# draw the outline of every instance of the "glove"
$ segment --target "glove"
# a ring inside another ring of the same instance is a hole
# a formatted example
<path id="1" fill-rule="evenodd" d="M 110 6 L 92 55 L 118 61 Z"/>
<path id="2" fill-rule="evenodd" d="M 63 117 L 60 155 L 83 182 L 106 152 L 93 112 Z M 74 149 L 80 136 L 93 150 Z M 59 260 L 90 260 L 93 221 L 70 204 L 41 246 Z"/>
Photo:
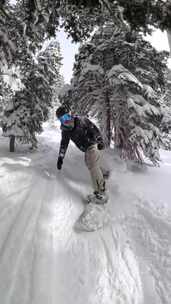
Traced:
<path id="1" fill-rule="evenodd" d="M 63 162 L 63 158 L 60 156 L 59 155 L 57 162 L 57 169 L 60 170 L 61 170 Z"/>
<path id="2" fill-rule="evenodd" d="M 105 146 L 103 142 L 99 142 L 97 145 L 98 150 L 102 150 L 106 147 Z"/>

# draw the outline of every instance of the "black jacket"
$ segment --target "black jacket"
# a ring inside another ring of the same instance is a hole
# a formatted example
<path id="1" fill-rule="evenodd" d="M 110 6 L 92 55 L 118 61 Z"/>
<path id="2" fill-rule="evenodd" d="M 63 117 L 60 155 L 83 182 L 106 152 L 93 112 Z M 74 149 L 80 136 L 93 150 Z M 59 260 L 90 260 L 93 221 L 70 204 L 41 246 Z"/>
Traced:
<path id="1" fill-rule="evenodd" d="M 88 147 L 94 144 L 99 143 L 103 143 L 103 140 L 100 132 L 98 128 L 86 117 L 81 117 L 77 116 L 75 117 L 74 118 L 74 127 L 72 130 L 68 130 L 64 129 L 61 125 L 62 132 L 62 136 L 60 145 L 59 154 L 60 156 L 64 157 L 70 140 L 71 139 L 80 150 L 84 152 L 88 149 Z"/>

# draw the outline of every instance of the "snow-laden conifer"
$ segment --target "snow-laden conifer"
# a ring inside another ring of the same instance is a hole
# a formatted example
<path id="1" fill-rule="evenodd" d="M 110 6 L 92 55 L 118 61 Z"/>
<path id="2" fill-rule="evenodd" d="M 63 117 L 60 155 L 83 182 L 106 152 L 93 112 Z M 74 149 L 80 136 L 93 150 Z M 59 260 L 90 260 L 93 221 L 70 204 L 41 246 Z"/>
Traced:
<path id="1" fill-rule="evenodd" d="M 5 110 L 5 116 L 3 120 L 3 126 L 4 136 L 8 136 L 14 141 L 15 137 L 16 138 L 25 143 L 31 143 L 34 149 L 37 145 L 36 134 L 42 132 L 42 123 L 48 119 L 49 109 L 51 105 L 53 93 L 53 88 L 55 84 L 58 81 L 61 58 L 59 50 L 59 45 L 56 41 L 48 45 L 44 51 L 40 52 L 35 60 L 28 61 L 26 66 L 25 75 L 23 73 L 23 83 L 24 87 L 20 90 L 15 93 L 8 106 Z"/>
<path id="2" fill-rule="evenodd" d="M 154 163 L 158 162 L 159 158 L 159 149 L 161 141 L 161 122 L 163 115 L 160 105 L 159 98 L 161 94 L 165 89 L 165 79 L 164 74 L 166 67 L 167 52 L 157 52 L 151 45 L 135 32 L 124 31 L 110 23 L 105 26 L 97 30 L 89 42 L 82 45 L 76 59 L 74 70 L 74 76 L 72 80 L 72 95 L 73 107 L 78 113 L 95 115 L 98 120 L 108 145 L 113 137 L 115 146 L 120 149 L 122 156 L 137 160 L 142 160 L 144 154 L 147 157 Z"/>

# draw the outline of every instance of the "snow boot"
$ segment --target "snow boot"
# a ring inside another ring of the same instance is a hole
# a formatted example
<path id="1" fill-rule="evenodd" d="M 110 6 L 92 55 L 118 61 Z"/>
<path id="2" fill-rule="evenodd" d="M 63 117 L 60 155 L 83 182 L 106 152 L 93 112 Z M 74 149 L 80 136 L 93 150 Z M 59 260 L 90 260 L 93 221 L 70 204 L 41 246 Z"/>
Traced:
<path id="1" fill-rule="evenodd" d="M 99 204 L 103 204 L 107 203 L 108 199 L 108 196 L 105 191 L 101 193 L 95 191 L 93 194 L 89 194 L 87 197 L 87 202 L 90 203 L 90 202 L 92 203 Z"/>

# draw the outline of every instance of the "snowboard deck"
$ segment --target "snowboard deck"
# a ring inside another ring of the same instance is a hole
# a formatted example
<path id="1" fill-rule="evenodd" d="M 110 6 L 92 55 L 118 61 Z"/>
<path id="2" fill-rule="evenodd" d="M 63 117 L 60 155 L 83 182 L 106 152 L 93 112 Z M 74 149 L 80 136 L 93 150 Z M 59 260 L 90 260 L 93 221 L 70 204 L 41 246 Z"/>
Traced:
<path id="1" fill-rule="evenodd" d="M 81 214 L 76 222 L 74 227 L 77 232 L 83 232 L 81 231 L 91 232 L 96 231 L 103 228 L 109 224 L 110 222 L 110 216 L 108 212 L 108 201 L 103 204 L 96 204 L 93 200 L 89 200 L 88 197 L 84 197 L 83 201 L 85 205 L 83 212 Z M 110 170 L 106 170 L 102 172 L 105 180 L 109 180 L 109 179 L 111 175 L 111 171 Z"/>

